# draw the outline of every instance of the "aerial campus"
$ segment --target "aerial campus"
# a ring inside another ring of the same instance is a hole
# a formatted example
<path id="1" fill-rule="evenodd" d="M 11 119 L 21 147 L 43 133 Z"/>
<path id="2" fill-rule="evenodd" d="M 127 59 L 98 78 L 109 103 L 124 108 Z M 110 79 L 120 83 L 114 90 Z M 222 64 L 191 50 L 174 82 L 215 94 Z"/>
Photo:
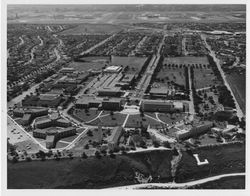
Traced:
<path id="1" fill-rule="evenodd" d="M 132 189 L 245 189 L 245 157 L 246 51 L 246 5 L 240 5 L 24 5 L 8 5 L 7 20 L 7 179 L 8 189 L 46 189 L 50 188 L 93 189 L 99 188 Z"/>

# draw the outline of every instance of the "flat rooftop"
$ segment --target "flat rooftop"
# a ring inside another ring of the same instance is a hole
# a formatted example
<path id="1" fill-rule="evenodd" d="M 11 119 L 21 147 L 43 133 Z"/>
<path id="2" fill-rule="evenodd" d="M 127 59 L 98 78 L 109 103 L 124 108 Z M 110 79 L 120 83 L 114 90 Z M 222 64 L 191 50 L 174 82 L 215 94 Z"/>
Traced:
<path id="1" fill-rule="evenodd" d="M 48 101 L 52 101 L 58 98 L 60 95 L 56 94 L 42 94 L 39 96 L 40 100 L 43 100 L 46 101 L 44 100 Z"/>
<path id="2" fill-rule="evenodd" d="M 108 67 L 103 71 L 109 72 L 107 71 L 117 72 L 122 68 L 119 66 L 115 66 L 113 65 Z"/>

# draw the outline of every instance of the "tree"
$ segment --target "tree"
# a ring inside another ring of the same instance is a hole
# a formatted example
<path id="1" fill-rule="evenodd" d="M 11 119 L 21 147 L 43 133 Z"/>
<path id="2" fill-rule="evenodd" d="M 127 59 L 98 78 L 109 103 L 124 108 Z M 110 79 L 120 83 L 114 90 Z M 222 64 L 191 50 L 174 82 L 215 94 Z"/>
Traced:
<path id="1" fill-rule="evenodd" d="M 88 130 L 87 133 L 88 136 L 91 137 L 93 136 L 93 134 L 91 130 Z"/>
<path id="2" fill-rule="evenodd" d="M 104 149 L 100 151 L 102 152 L 101 153 L 104 155 L 108 154 L 106 153 L 108 152 Z"/>
<path id="3" fill-rule="evenodd" d="M 84 147 L 85 149 L 89 149 L 89 145 L 87 143 Z"/>
<path id="4" fill-rule="evenodd" d="M 30 157 L 26 157 L 26 161 L 29 162 L 33 161 L 32 160 Z"/>
<path id="5" fill-rule="evenodd" d="M 84 151 L 81 156 L 83 159 L 87 159 L 88 157 Z"/>
<path id="6" fill-rule="evenodd" d="M 163 144 L 164 147 L 167 148 L 171 148 L 170 144 L 168 143 L 170 142 L 164 141 Z"/>
<path id="7" fill-rule="evenodd" d="M 111 153 L 110 154 L 110 158 L 114 158 L 113 159 L 117 156 L 115 154 Z"/>
<path id="8" fill-rule="evenodd" d="M 158 141 L 153 141 L 153 144 L 155 148 L 158 148 L 160 145 Z"/>
<path id="9" fill-rule="evenodd" d="M 99 159 L 101 159 L 101 155 L 99 151 L 96 151 L 95 153 L 95 157 Z"/>
<path id="10" fill-rule="evenodd" d="M 14 156 L 12 160 L 12 163 L 17 163 L 18 162 L 18 158 L 17 157 L 19 156 Z"/>
<path id="11" fill-rule="evenodd" d="M 178 156 L 179 154 L 176 148 L 173 149 L 173 154 L 174 156 Z"/>
<path id="12" fill-rule="evenodd" d="M 73 153 L 72 152 L 68 154 L 69 158 L 72 159 L 73 159 Z"/>

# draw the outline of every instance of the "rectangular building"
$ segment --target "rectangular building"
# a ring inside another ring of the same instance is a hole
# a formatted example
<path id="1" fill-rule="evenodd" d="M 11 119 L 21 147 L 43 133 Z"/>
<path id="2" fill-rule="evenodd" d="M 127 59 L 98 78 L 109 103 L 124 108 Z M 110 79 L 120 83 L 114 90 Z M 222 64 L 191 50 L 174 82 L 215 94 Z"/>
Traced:
<path id="1" fill-rule="evenodd" d="M 143 111 L 148 112 L 181 112 L 183 111 L 183 103 L 181 102 L 168 101 L 158 100 L 143 100 L 141 107 Z"/>
<path id="2" fill-rule="evenodd" d="M 112 87 L 110 88 L 102 88 L 98 90 L 98 95 L 101 96 L 115 97 L 119 97 L 121 96 L 123 92 L 122 92 L 120 87 Z"/>
<path id="3" fill-rule="evenodd" d="M 118 144 L 118 143 L 123 131 L 123 128 L 119 126 L 118 127 L 114 127 L 112 131 L 111 135 L 107 140 L 109 149 L 111 150 L 115 150 L 114 149 Z"/>
<path id="4" fill-rule="evenodd" d="M 121 108 L 121 99 L 104 99 L 102 102 L 102 109 L 107 110 L 120 110 Z"/>
<path id="5" fill-rule="evenodd" d="M 177 138 L 180 140 L 185 140 L 189 138 L 197 136 L 205 133 L 211 129 L 214 125 L 214 123 L 209 121 L 205 121 L 200 123 L 199 124 L 192 127 L 189 131 L 178 134 L 177 132 Z"/>

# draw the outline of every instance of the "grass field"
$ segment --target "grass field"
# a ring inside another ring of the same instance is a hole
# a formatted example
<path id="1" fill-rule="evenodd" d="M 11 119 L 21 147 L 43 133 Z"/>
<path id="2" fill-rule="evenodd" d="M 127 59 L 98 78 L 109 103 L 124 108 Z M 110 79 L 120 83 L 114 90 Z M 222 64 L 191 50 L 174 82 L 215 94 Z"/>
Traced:
<path id="1" fill-rule="evenodd" d="M 129 71 L 128 69 L 127 73 L 139 73 L 143 66 L 147 60 L 147 58 L 145 57 L 126 57 L 112 56 L 111 61 L 112 64 L 115 65 L 123 65 L 124 67 L 129 66 Z"/>
<path id="2" fill-rule="evenodd" d="M 99 122 L 100 122 L 102 126 L 113 127 L 117 126 L 121 126 L 125 120 L 126 116 L 125 114 L 115 113 L 114 114 L 112 117 L 109 113 L 107 116 L 100 117 L 100 118 L 90 122 L 91 123 L 87 123 L 87 124 L 96 126 Z"/>
<path id="3" fill-rule="evenodd" d="M 166 67 L 164 65 L 155 78 L 161 81 L 161 86 L 166 86 L 170 88 L 171 85 L 167 84 L 172 81 L 177 84 L 185 87 L 186 86 L 186 82 L 185 73 L 183 68 L 178 68 Z"/>
<path id="4" fill-rule="evenodd" d="M 99 113 L 101 112 L 96 109 L 89 109 L 88 112 L 85 112 L 85 109 L 76 109 L 73 111 L 73 115 L 71 116 L 75 117 L 74 116 L 79 120 L 81 120 L 81 122 L 87 122 L 95 118 L 99 115 Z"/>
<path id="5" fill-rule="evenodd" d="M 61 34 L 68 35 L 85 34 L 111 34 L 122 30 L 123 29 L 122 27 L 118 25 L 106 24 L 79 24 L 77 27 L 66 30 L 60 33 Z"/>
<path id="6" fill-rule="evenodd" d="M 237 101 L 238 101 L 239 105 L 243 112 L 244 114 L 246 111 L 246 77 L 245 75 L 241 75 L 237 73 L 231 73 L 229 76 L 227 73 L 226 77 L 229 84 L 234 94 Z"/>
<path id="7" fill-rule="evenodd" d="M 189 181 L 215 175 L 230 173 L 239 172 L 245 172 L 245 144 L 230 144 L 228 145 L 218 146 L 203 148 L 199 148 L 192 151 L 193 154 L 198 154 L 201 161 L 207 159 L 210 164 L 198 166 L 194 157 L 186 152 L 182 152 L 182 158 L 177 169 L 176 178 L 176 182 L 182 182 Z"/>
<path id="8" fill-rule="evenodd" d="M 58 161 L 53 160 L 47 161 L 39 161 L 16 163 L 17 164 L 8 163 L 8 180 L 7 178 L 8 189 L 34 189 L 57 188 L 102 188 L 115 186 L 119 186 L 136 183 L 134 176 L 135 176 L 135 171 L 139 172 L 147 176 L 151 174 L 154 180 L 159 181 L 159 175 L 161 180 L 166 182 L 171 180 L 171 167 L 172 151 L 151 151 L 153 152 L 148 152 L 124 155 L 120 155 L 113 159 L 109 157 L 102 157 L 100 160 L 94 157 L 85 159 L 76 158 L 72 159 L 66 159 Z"/>
<path id="9" fill-rule="evenodd" d="M 138 115 L 130 115 L 126 123 L 125 127 L 128 128 L 132 128 L 136 127 L 137 128 L 141 127 L 142 124 L 144 127 L 148 127 L 149 124 L 152 127 L 157 127 L 162 125 L 163 124 L 158 121 L 148 117 L 147 116 L 141 117 L 139 113 Z"/>
<path id="10" fill-rule="evenodd" d="M 163 113 L 159 113 L 158 115 L 159 119 L 168 124 L 170 124 L 175 123 L 184 119 L 187 114 L 183 113 L 184 114 L 180 113 L 176 113 L 172 114 L 173 115 L 166 113 L 168 114 Z"/>
<path id="11" fill-rule="evenodd" d="M 61 142 L 58 141 L 56 144 L 56 148 L 63 148 L 67 146 L 69 144 Z"/>
<path id="12" fill-rule="evenodd" d="M 216 79 L 216 77 L 211 69 L 194 69 L 194 85 L 196 89 L 199 89 L 209 87 L 215 85 L 219 83 Z"/>

